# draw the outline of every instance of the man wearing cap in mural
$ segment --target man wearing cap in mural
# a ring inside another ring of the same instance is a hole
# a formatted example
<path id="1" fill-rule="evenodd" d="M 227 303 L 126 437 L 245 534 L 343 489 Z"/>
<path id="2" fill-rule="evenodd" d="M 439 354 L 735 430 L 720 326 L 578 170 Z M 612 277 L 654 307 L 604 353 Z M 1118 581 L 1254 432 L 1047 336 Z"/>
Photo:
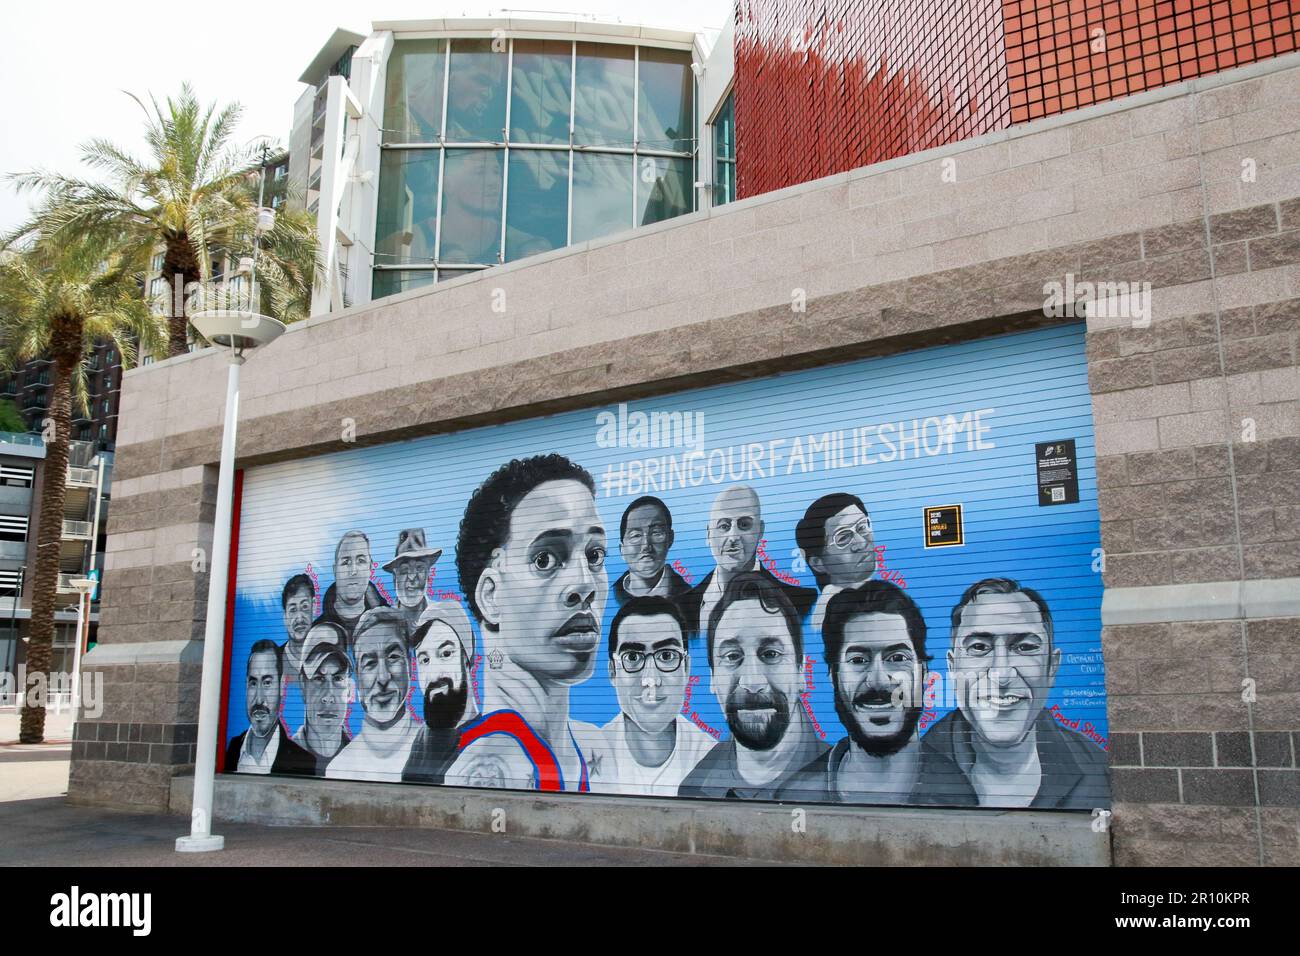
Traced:
<path id="1" fill-rule="evenodd" d="M 657 597 L 634 597 L 621 607 L 609 627 L 609 675 L 619 700 L 620 713 L 602 729 L 618 758 L 620 776 L 611 788 L 612 792 L 674 797 L 683 779 L 717 742 L 681 714 L 690 673 L 687 627 L 679 609 L 670 599 Z"/>
<path id="2" fill-rule="evenodd" d="M 442 554 L 442 549 L 429 549 L 426 544 L 424 528 L 414 528 L 400 531 L 394 558 L 383 565 L 383 569 L 392 574 L 397 605 L 406 614 L 408 627 L 413 631 L 428 604 L 426 593 L 430 570 Z"/>
<path id="3" fill-rule="evenodd" d="M 847 493 L 832 493 L 819 498 L 810 506 L 796 527 L 796 542 L 814 575 L 821 592 L 812 612 L 809 623 L 815 631 L 821 631 L 827 605 L 834 596 L 845 589 L 858 587 L 870 580 L 876 571 L 877 563 L 871 520 L 861 499 Z"/>
<path id="4" fill-rule="evenodd" d="M 232 739 L 227 748 L 224 765 L 225 771 L 258 774 L 291 774 L 312 775 L 315 768 L 315 758 L 289 738 L 281 722 L 284 684 L 283 676 L 283 654 L 279 646 L 269 639 L 262 639 L 252 644 L 246 666 L 245 703 L 249 726 L 248 730 Z"/>
<path id="5" fill-rule="evenodd" d="M 975 795 L 955 762 L 921 746 L 917 729 L 924 707 L 927 681 L 926 626 L 920 608 L 900 587 L 888 582 L 871 581 L 858 588 L 840 589 L 829 601 L 822 630 L 826 660 L 834 693 L 835 710 L 849 735 L 798 773 L 777 796 L 778 800 L 886 804 L 976 806 Z"/>
<path id="6" fill-rule="evenodd" d="M 358 530 L 350 530 L 344 534 L 336 548 L 334 560 L 334 580 L 323 596 L 321 613 L 314 623 L 328 621 L 339 625 L 349 637 L 364 612 L 369 609 L 388 606 L 371 580 L 372 565 L 370 543 L 366 535 Z"/>
<path id="7" fill-rule="evenodd" d="M 588 472 L 558 453 L 510 461 L 487 478 L 471 497 L 461 522 L 456 557 L 461 587 L 480 625 L 485 657 L 492 663 L 484 691 L 484 715 L 462 727 L 460 756 L 445 776 L 448 784 L 581 791 L 596 790 L 617 777 L 606 740 L 597 726 L 571 719 L 570 689 L 591 678 L 599 651 L 600 623 L 609 586 L 605 569 L 606 531 L 595 502 L 595 483 Z"/>
<path id="8" fill-rule="evenodd" d="M 356 677 L 357 692 L 365 714 L 361 730 L 331 761 L 326 771 L 326 778 L 400 782 L 417 730 L 409 705 L 410 679 L 409 633 L 403 611 L 383 606 L 366 611 L 357 622 L 350 641 L 351 656 Z"/>
<path id="9" fill-rule="evenodd" d="M 1086 809 L 1108 806 L 1107 754 L 1080 734 L 1061 726 L 1045 706 L 1060 667 L 1061 653 L 1055 642 L 1053 618 L 1046 602 L 1038 592 L 1006 577 L 981 580 L 967 589 L 951 612 L 952 646 L 948 653 L 949 679 L 955 681 L 958 708 L 938 721 L 922 738 L 922 746 L 954 761 L 966 776 L 981 806 Z"/>
<path id="10" fill-rule="evenodd" d="M 711 614 L 729 583 L 737 575 L 748 572 L 763 576 L 776 588 L 782 590 L 800 619 L 808 614 L 816 598 L 816 591 L 780 581 L 769 571 L 761 566 L 757 554 L 758 546 L 763 539 L 765 529 L 759 497 L 751 487 L 734 485 L 719 493 L 712 506 L 706 535 L 716 566 L 697 586 L 681 598 L 681 603 L 692 631 L 698 633 L 708 626 Z"/>
<path id="11" fill-rule="evenodd" d="M 684 780 L 678 792 L 680 796 L 771 800 L 801 769 L 830 749 L 818 737 L 802 708 L 799 695 L 804 685 L 802 640 L 799 616 L 782 587 L 765 575 L 747 571 L 733 578 L 710 616 L 707 628 L 708 655 L 711 671 L 711 690 L 726 717 L 732 737 L 713 747 Z"/>
<path id="12" fill-rule="evenodd" d="M 338 625 L 322 621 L 310 629 L 304 642 L 299 680 L 304 701 L 304 724 L 293 736 L 293 741 L 311 752 L 316 758 L 316 775 L 323 775 L 332 758 L 351 740 L 347 725 L 348 712 L 353 692 L 351 669 L 346 650 L 346 636 Z"/>
<path id="13" fill-rule="evenodd" d="M 282 606 L 283 620 L 287 637 L 282 647 L 287 680 L 296 680 L 301 666 L 304 643 L 314 615 L 315 587 L 309 575 L 298 573 L 289 578 L 282 591 Z"/>
<path id="14" fill-rule="evenodd" d="M 412 635 L 417 682 L 423 697 L 423 724 L 418 731 L 402 776 L 403 782 L 442 784 L 448 768 L 458 756 L 461 725 L 477 716 L 477 706 L 470 680 L 475 651 L 473 631 L 467 613 L 457 601 L 431 603 L 422 614 Z"/>

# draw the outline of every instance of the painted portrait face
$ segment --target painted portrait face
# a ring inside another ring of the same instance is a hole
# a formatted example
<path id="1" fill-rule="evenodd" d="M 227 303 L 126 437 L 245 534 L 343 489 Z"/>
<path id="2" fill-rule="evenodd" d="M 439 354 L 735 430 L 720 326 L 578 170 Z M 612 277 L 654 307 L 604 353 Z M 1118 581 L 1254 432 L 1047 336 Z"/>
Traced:
<path id="1" fill-rule="evenodd" d="M 277 666 L 276 655 L 271 650 L 250 655 L 247 667 L 246 700 L 246 712 L 250 722 L 250 729 L 256 736 L 265 737 L 272 732 L 279 718 L 282 694 L 281 678 Z"/>
<path id="2" fill-rule="evenodd" d="M 843 646 L 833 672 L 836 710 L 854 742 L 872 756 L 885 756 L 897 752 L 911 740 L 921 713 L 925 665 L 915 651 L 904 618 L 896 614 L 869 613 L 852 617 L 845 623 Z"/>
<path id="3" fill-rule="evenodd" d="M 425 591 L 432 563 L 425 559 L 408 559 L 399 562 L 393 566 L 393 579 L 398 602 L 402 607 L 417 608 L 425 597 Z"/>
<path id="4" fill-rule="evenodd" d="M 791 707 L 798 695 L 801 678 L 801 662 L 796 655 L 793 640 L 783 615 L 766 611 L 758 600 L 736 601 L 725 610 L 716 629 L 712 667 L 711 690 L 726 716 L 728 725 L 738 744 L 752 750 L 770 750 L 782 740 L 791 722 Z"/>
<path id="5" fill-rule="evenodd" d="M 409 658 L 403 641 L 396 627 L 386 623 L 369 628 L 357 638 L 354 651 L 359 692 L 362 704 L 368 718 L 381 724 L 391 721 L 400 715 L 405 704 L 409 682 Z"/>
<path id="6" fill-rule="evenodd" d="M 283 621 L 288 638 L 296 644 L 301 644 L 307 634 L 314 614 L 313 597 L 310 591 L 304 588 L 300 588 L 291 593 L 283 610 Z"/>
<path id="7" fill-rule="evenodd" d="M 433 621 L 420 644 L 414 649 L 418 683 L 424 699 L 424 721 L 433 729 L 447 729 L 458 725 L 464 715 L 468 691 L 464 653 L 454 630 L 443 621 Z"/>
<path id="8" fill-rule="evenodd" d="M 359 535 L 350 535 L 344 538 L 339 547 L 334 567 L 336 594 L 345 604 L 356 604 L 364 599 L 371 572 L 371 556 L 366 540 Z"/>
<path id="9" fill-rule="evenodd" d="M 668 518 L 661 507 L 651 503 L 647 503 L 636 508 L 628 514 L 625 531 L 621 543 L 621 553 L 631 574 L 651 584 L 664 568 L 674 538 Z"/>
<path id="10" fill-rule="evenodd" d="M 759 542 L 762 538 L 764 527 L 759 500 L 754 490 L 744 487 L 726 489 L 716 499 L 711 511 L 707 534 L 710 548 L 719 569 L 731 573 L 747 570 L 752 566 Z"/>
<path id="11" fill-rule="evenodd" d="M 622 621 L 618 630 L 618 646 L 608 668 L 623 713 L 646 733 L 660 733 L 671 725 L 683 704 L 690 667 L 679 625 L 670 615 L 661 614 L 649 616 L 631 615 Z"/>
<path id="12" fill-rule="evenodd" d="M 567 479 L 544 482 L 522 498 L 511 516 L 509 535 L 503 547 L 496 549 L 480 579 L 475 597 L 486 622 L 500 630 L 502 649 L 523 669 L 540 677 L 569 682 L 583 681 L 592 674 L 600 638 L 600 624 L 607 588 L 605 530 L 593 496 L 581 482 Z"/>
<path id="13" fill-rule="evenodd" d="M 876 569 L 876 554 L 874 548 L 874 537 L 870 519 L 857 505 L 850 505 L 827 520 L 825 527 L 825 543 L 821 554 L 808 557 L 808 563 L 813 569 L 827 576 L 830 583 L 839 587 L 853 587 L 868 579 Z"/>
<path id="14" fill-rule="evenodd" d="M 352 693 L 352 682 L 348 666 L 339 654 L 330 654 L 319 664 L 314 675 L 304 681 L 302 687 L 305 705 L 305 723 L 315 737 L 322 741 L 340 741 Z"/>
<path id="15" fill-rule="evenodd" d="M 963 609 L 948 660 L 951 674 L 957 682 L 958 707 L 984 741 L 993 746 L 1012 746 L 1023 740 L 1037 718 L 1053 686 L 1060 661 L 1060 650 L 1052 647 L 1038 607 L 1023 593 L 979 595 Z"/>

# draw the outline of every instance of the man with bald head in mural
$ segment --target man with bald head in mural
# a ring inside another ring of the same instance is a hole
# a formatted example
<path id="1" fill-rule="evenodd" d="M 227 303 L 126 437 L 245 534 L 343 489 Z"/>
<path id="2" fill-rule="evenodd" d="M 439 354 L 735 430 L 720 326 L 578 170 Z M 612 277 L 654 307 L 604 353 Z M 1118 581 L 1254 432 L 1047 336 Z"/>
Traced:
<path id="1" fill-rule="evenodd" d="M 707 628 L 711 613 L 718 604 L 731 580 L 742 573 L 753 572 L 767 578 L 784 593 L 800 619 L 806 617 L 816 600 L 816 591 L 782 581 L 761 565 L 757 554 L 765 529 L 759 497 L 752 488 L 742 485 L 733 485 L 723 490 L 714 500 L 706 530 L 706 536 L 716 567 L 694 588 L 681 598 L 681 607 L 694 632 L 699 633 Z"/>
<path id="2" fill-rule="evenodd" d="M 595 725 L 571 719 L 570 690 L 592 677 L 601 645 L 601 621 L 608 589 L 605 524 L 596 506 L 594 481 L 586 470 L 558 453 L 514 460 L 496 470 L 472 495 L 461 522 L 456 557 L 461 588 L 480 626 L 486 669 L 483 716 L 461 727 L 460 755 L 444 776 L 448 784 L 562 791 L 597 791 L 618 777 L 604 736 Z"/>
<path id="3" fill-rule="evenodd" d="M 313 623 L 329 622 L 339 626 L 349 640 L 357 623 L 366 610 L 388 606 L 371 580 L 372 565 L 370 543 L 366 535 L 358 530 L 350 530 L 344 534 L 337 545 L 333 564 L 334 580 L 323 596 L 321 614 Z"/>

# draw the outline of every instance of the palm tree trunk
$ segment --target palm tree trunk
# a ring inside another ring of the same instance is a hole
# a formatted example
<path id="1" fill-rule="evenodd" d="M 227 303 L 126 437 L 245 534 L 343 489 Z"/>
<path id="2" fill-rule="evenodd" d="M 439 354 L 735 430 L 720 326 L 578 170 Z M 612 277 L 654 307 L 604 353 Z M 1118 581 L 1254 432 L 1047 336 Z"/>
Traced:
<path id="1" fill-rule="evenodd" d="M 27 674 L 24 703 L 20 721 L 19 743 L 41 743 L 44 738 L 45 707 L 32 705 L 33 675 L 42 675 L 48 689 L 51 664 L 60 552 L 69 450 L 73 370 L 81 359 L 82 323 L 79 318 L 62 317 L 55 320 L 50 349 L 55 374 L 49 416 L 54 422 L 54 438 L 47 443 L 42 480 L 32 605 L 26 663 Z"/>
<path id="2" fill-rule="evenodd" d="M 167 240 L 164 258 L 163 271 L 171 286 L 169 297 L 168 318 L 169 357 L 187 354 L 189 349 L 188 328 L 189 323 L 185 305 L 185 294 L 192 284 L 201 281 L 200 267 L 192 246 L 186 235 Z M 182 288 L 176 289 L 178 277 Z"/>

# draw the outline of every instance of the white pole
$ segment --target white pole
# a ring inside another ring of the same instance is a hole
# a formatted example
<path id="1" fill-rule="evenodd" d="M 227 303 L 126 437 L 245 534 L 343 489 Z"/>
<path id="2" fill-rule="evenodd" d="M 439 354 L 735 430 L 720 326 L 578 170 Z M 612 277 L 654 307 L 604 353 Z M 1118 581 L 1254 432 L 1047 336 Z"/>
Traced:
<path id="1" fill-rule="evenodd" d="M 190 835 L 176 839 L 177 852 L 199 852 L 221 850 L 224 845 L 224 837 L 211 834 L 211 826 L 221 685 L 232 512 L 234 459 L 239 392 L 239 371 L 244 358 L 231 349 L 212 545 L 209 566 L 209 583 L 202 669 L 198 731 Z"/>
<path id="2" fill-rule="evenodd" d="M 72 705 L 72 719 L 73 735 L 75 739 L 75 728 L 78 716 L 80 703 L 80 665 L 82 653 L 83 637 L 83 603 L 88 593 L 78 590 L 78 597 L 76 635 L 76 643 L 74 647 L 74 652 L 71 701 Z"/>

